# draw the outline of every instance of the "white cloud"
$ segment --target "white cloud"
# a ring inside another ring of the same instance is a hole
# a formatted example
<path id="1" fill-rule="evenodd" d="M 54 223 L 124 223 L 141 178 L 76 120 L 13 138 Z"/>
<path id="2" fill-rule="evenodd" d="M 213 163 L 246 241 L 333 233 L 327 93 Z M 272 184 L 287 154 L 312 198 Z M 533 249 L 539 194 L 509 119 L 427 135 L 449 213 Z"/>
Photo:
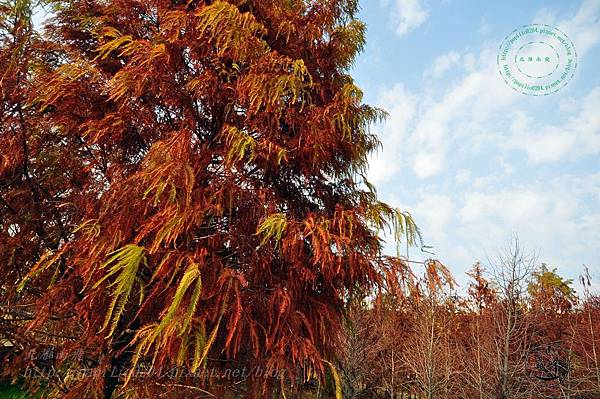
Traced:
<path id="1" fill-rule="evenodd" d="M 445 94 L 439 99 L 430 101 L 423 105 L 422 109 L 409 140 L 410 152 L 414 154 L 412 166 L 417 177 L 425 178 L 434 176 L 444 169 L 448 152 L 453 143 L 460 142 L 462 138 L 470 142 L 476 140 L 475 136 L 482 132 L 490 118 L 514 102 L 518 95 L 504 84 L 498 76 L 494 57 L 490 56 L 493 50 L 489 48 L 483 50 L 477 66 L 472 72 L 466 74 L 447 90 Z"/>
<path id="2" fill-rule="evenodd" d="M 573 18 L 558 20 L 555 10 L 544 8 L 539 11 L 532 22 L 556 25 L 568 35 L 573 42 L 578 53 L 579 57 L 583 57 L 588 51 L 600 41 L 600 0 L 584 0 Z"/>
<path id="3" fill-rule="evenodd" d="M 481 19 L 479 28 L 478 30 L 479 34 L 483 35 L 484 36 L 490 33 L 491 31 L 491 27 L 486 18 L 485 17 Z"/>
<path id="4" fill-rule="evenodd" d="M 414 157 L 412 166 L 415 173 L 419 178 L 426 178 L 434 176 L 442 170 L 443 166 L 443 149 L 433 149 L 428 152 L 418 152 Z"/>
<path id="5" fill-rule="evenodd" d="M 392 20 L 395 26 L 395 32 L 398 37 L 402 37 L 420 26 L 429 18 L 429 12 L 424 8 L 422 0 L 396 0 L 394 6 L 392 13 Z"/>
<path id="6" fill-rule="evenodd" d="M 541 262 L 546 262 L 558 268 L 563 275 L 573 277 L 581 271 L 582 264 L 586 263 L 594 270 L 600 270 L 597 261 L 600 251 L 600 173 L 580 176 L 572 175 L 559 176 L 545 181 L 532 181 L 527 184 L 515 184 L 496 190 L 492 185 L 469 189 L 459 196 L 433 191 L 429 188 L 420 190 L 413 205 L 409 206 L 391 201 L 394 205 L 409 209 L 425 235 L 426 243 L 433 245 L 436 255 L 443 262 L 447 261 L 461 284 L 465 282 L 465 273 L 477 259 L 485 262 L 488 255 L 492 255 L 506 243 L 507 239 L 517 233 L 525 248 L 539 254 Z"/>
<path id="7" fill-rule="evenodd" d="M 424 73 L 424 78 L 439 78 L 447 71 L 458 64 L 460 61 L 461 57 L 459 53 L 455 51 L 452 51 L 448 53 L 437 57 L 434 61 L 431 67 L 427 69 Z"/>
<path id="8" fill-rule="evenodd" d="M 486 129 L 486 123 L 499 112 L 503 111 L 517 99 L 519 94 L 512 90 L 499 78 L 493 53 L 494 49 L 490 47 L 483 50 L 471 71 L 458 80 L 439 97 L 410 93 L 402 86 L 397 85 L 391 89 L 382 93 L 379 105 L 388 110 L 391 116 L 386 124 L 381 138 L 384 145 L 383 153 L 373 158 L 375 175 L 381 176 L 382 165 L 388 164 L 390 159 L 400 159 L 413 169 L 415 176 L 424 179 L 436 176 L 445 169 L 447 156 L 451 146 L 464 139 L 471 149 L 480 145 L 481 133 Z M 387 169 L 386 179 L 390 179 L 400 168 Z"/>
<path id="9" fill-rule="evenodd" d="M 600 9 L 600 0 L 585 0 L 573 19 L 559 21 L 558 26 L 566 32 L 574 43 L 580 56 L 584 55 L 594 46 L 600 41 L 600 21 L 599 17 Z"/>
<path id="10" fill-rule="evenodd" d="M 600 216 L 600 198 L 599 193 L 600 173 L 586 176 L 559 176 L 548 181 L 535 181 L 525 185 L 514 185 L 496 191 L 490 188 L 466 192 L 460 205 L 458 225 L 454 233 L 458 235 L 458 242 L 470 242 L 475 248 L 480 247 L 492 252 L 504 240 L 516 232 L 532 250 L 538 250 L 544 259 L 565 270 L 569 267 L 579 266 L 583 255 L 594 257 L 599 254 L 600 232 L 599 228 Z"/>
<path id="11" fill-rule="evenodd" d="M 512 112 L 513 121 L 510 127 L 512 135 L 506 144 L 506 148 L 522 150 L 527 154 L 529 161 L 534 163 L 559 161 L 566 158 L 571 159 L 600 152 L 600 101 L 600 87 L 596 87 L 584 97 L 578 100 L 575 106 L 571 106 L 571 116 L 563 122 L 557 125 L 548 125 L 542 122 L 534 120 L 521 111 Z"/>
<path id="12" fill-rule="evenodd" d="M 464 69 L 468 72 L 472 72 L 474 70 L 477 61 L 475 55 L 471 53 L 468 53 L 464 55 L 463 60 L 463 65 Z"/>
<path id="13" fill-rule="evenodd" d="M 378 106 L 388 111 L 389 117 L 384 126 L 379 127 L 378 131 L 380 140 L 384 143 L 384 149 L 371 157 L 369 164 L 369 179 L 375 183 L 379 183 L 389 181 L 400 169 L 403 159 L 401 152 L 401 144 L 405 141 L 409 126 L 415 114 L 416 106 L 416 98 L 406 90 L 403 85 L 397 84 L 390 89 L 381 93 Z"/>
<path id="14" fill-rule="evenodd" d="M 461 169 L 456 173 L 455 177 L 455 181 L 459 184 L 462 184 L 468 182 L 471 176 L 471 171 L 467 169 Z"/>
<path id="15" fill-rule="evenodd" d="M 450 196 L 441 194 L 429 194 L 424 197 L 414 208 L 412 212 L 421 216 L 420 222 L 426 224 L 430 230 L 428 230 L 430 239 L 437 241 L 440 240 L 445 240 L 445 236 L 448 229 L 452 227 L 450 224 L 455 215 L 456 211 L 452 198 Z"/>

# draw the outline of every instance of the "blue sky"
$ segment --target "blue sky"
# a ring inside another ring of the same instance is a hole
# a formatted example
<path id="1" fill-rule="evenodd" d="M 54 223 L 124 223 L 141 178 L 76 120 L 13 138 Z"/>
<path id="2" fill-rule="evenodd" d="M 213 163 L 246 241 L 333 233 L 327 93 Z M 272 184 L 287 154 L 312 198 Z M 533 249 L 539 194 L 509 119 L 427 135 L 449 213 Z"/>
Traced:
<path id="1" fill-rule="evenodd" d="M 516 233 L 527 249 L 565 276 L 576 279 L 586 263 L 600 288 L 600 77 L 600 0 L 568 1 L 517 1 L 487 2 L 471 0 L 363 0 L 360 18 L 368 25 L 367 46 L 356 62 L 352 74 L 365 93 L 366 102 L 386 109 L 390 116 L 385 124 L 374 128 L 383 143 L 383 150 L 372 157 L 369 176 L 383 199 L 393 205 L 411 212 L 424 234 L 426 243 L 433 246 L 436 257 L 449 266 L 464 287 L 465 273 L 477 260 L 485 262 Z M 557 93 L 541 97 L 527 96 L 513 90 L 501 79 L 496 62 L 499 45 L 505 37 L 515 29 L 530 23 L 541 23 L 557 26 L 570 37 L 578 52 L 578 67 L 573 80 Z M 412 249 L 411 258 L 424 258 L 418 251 Z M 395 252 L 390 242 L 389 253 Z"/>

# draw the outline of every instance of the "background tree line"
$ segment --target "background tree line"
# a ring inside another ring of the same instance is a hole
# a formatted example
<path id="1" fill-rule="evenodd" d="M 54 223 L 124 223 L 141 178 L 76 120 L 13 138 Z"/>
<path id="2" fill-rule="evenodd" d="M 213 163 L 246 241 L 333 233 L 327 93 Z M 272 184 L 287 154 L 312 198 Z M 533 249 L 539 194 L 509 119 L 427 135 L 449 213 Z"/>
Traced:
<path id="1" fill-rule="evenodd" d="M 600 326 L 600 300 L 590 293 L 590 277 L 586 268 L 580 279 L 580 295 L 576 294 L 573 282 L 563 278 L 545 264 L 539 264 L 515 240 L 486 266 L 476 263 L 469 273 L 470 281 L 464 294 L 458 296 L 455 283 L 444 267 L 436 261 L 427 261 L 421 274 L 404 276 L 402 290 L 382 293 L 371 302 L 357 299 L 350 310 L 348 323 L 344 333 L 340 364 L 346 396 L 357 398 L 402 398 L 407 397 L 432 398 L 598 398 L 600 393 L 598 346 L 598 330 Z"/>

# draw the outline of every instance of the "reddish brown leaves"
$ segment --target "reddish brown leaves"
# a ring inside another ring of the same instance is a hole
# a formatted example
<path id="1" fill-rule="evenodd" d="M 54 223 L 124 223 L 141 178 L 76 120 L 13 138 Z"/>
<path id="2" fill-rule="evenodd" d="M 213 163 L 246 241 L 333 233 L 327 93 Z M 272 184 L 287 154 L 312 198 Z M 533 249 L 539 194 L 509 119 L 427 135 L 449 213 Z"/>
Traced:
<path id="1" fill-rule="evenodd" d="M 348 296 L 355 291 L 365 292 L 397 274 L 398 261 L 382 258 L 379 230 L 394 212 L 361 186 L 359 173 L 364 172 L 367 156 L 378 144 L 367 126 L 383 113 L 362 103 L 362 94 L 345 70 L 364 41 L 361 24 L 353 20 L 356 4 L 346 1 L 300 2 L 228 1 L 176 3 L 157 1 L 74 1 L 63 2 L 48 24 L 47 36 L 30 41 L 22 36 L 23 24 L 8 28 L 29 50 L 17 53 L 9 42 L 2 42 L 0 63 L 10 74 L 3 76 L 3 109 L 0 168 L 0 252 L 11 290 L 31 271 L 22 298 L 37 297 L 36 303 L 23 298 L 41 329 L 53 329 L 70 338 L 56 341 L 56 346 L 86 349 L 95 368 L 119 365 L 128 371 L 133 389 L 146 389 L 132 374 L 137 364 L 156 370 L 176 365 L 191 369 L 232 360 L 245 365 L 287 370 L 291 382 L 296 374 L 327 373 L 323 361 L 333 352 Z M 246 385 L 265 389 L 284 381 L 262 376 Z M 106 389 L 122 389 L 124 379 L 105 377 Z M 91 378 L 59 389 L 81 390 Z M 79 366 L 76 361 L 64 361 L 64 369 Z M 102 362 L 93 357 L 100 352 L 107 356 Z"/>

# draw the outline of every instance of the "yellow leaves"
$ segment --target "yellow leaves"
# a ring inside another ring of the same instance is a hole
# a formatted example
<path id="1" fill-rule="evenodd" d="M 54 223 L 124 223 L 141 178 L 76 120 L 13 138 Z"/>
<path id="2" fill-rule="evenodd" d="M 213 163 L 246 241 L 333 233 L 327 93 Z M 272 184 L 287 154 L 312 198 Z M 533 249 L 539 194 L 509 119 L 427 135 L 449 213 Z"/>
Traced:
<path id="1" fill-rule="evenodd" d="M 129 93 L 133 93 L 133 96 L 138 97 L 142 93 L 145 79 L 140 78 L 126 69 L 118 71 L 108 83 L 107 86 L 110 101 L 118 101 Z"/>
<path id="2" fill-rule="evenodd" d="M 176 200 L 177 193 L 177 189 L 173 182 L 165 180 L 159 181 L 154 181 L 146 190 L 143 195 L 143 199 L 145 199 L 154 191 L 154 195 L 153 206 L 157 206 L 160 202 L 160 198 L 167 188 L 169 192 L 168 201 L 174 203 Z"/>
<path id="3" fill-rule="evenodd" d="M 165 249 L 170 250 L 177 249 L 179 245 L 178 239 L 183 236 L 189 228 L 197 223 L 204 217 L 202 212 L 196 208 L 188 207 L 181 209 L 175 204 L 171 204 L 164 207 L 159 211 L 153 215 L 144 223 L 143 227 L 138 233 L 134 242 L 139 242 L 143 240 L 147 240 L 151 242 L 148 246 L 148 254 L 155 254 Z"/>
<path id="4" fill-rule="evenodd" d="M 159 66 L 162 64 L 155 62 L 158 58 L 162 58 L 168 63 L 168 56 L 167 49 L 164 43 L 153 44 L 144 40 L 127 41 L 118 56 L 129 56 L 131 57 L 126 67 L 118 71 L 107 84 L 107 86 L 110 100 L 117 101 L 127 94 L 138 97 L 142 94 L 147 78 L 151 73 L 154 66 Z"/>
<path id="5" fill-rule="evenodd" d="M 205 326 L 203 322 L 199 329 L 195 331 L 194 336 L 194 352 L 192 362 L 192 367 L 194 371 L 198 369 L 201 364 L 203 363 L 206 358 L 208 351 L 204 352 L 207 348 L 210 349 L 210 347 L 206 345 L 206 335 Z M 219 321 L 213 332 L 216 335 L 217 328 L 220 324 L 220 318 Z M 214 342 L 214 340 L 210 343 Z"/>
<path id="6" fill-rule="evenodd" d="M 133 341 L 137 344 L 131 367 L 125 383 L 127 384 L 134 372 L 141 358 L 147 356 L 154 346 L 154 354 L 149 364 L 151 369 L 160 350 L 166 348 L 176 339 L 180 339 L 180 345 L 176 360 L 177 364 L 182 365 L 188 357 L 189 349 L 194 346 L 190 369 L 192 373 L 205 363 L 208 353 L 216 340 L 227 304 L 229 289 L 234 281 L 244 278 L 235 275 L 228 269 L 222 274 L 221 279 L 229 281 L 229 287 L 220 302 L 220 311 L 219 316 L 208 338 L 206 336 L 206 325 L 204 320 L 198 320 L 193 324 L 193 320 L 202 291 L 202 282 L 199 263 L 191 262 L 181 278 L 165 314 L 161 317 L 160 322 L 151 323 L 138 330 Z M 193 285 L 193 290 L 189 297 L 189 301 L 184 312 L 181 306 Z"/>
<path id="7" fill-rule="evenodd" d="M 257 38 L 267 33 L 266 29 L 262 24 L 258 23 L 253 15 L 248 12 L 242 14 L 236 6 L 224 1 L 216 1 L 212 4 L 201 8 L 196 14 L 199 20 L 197 28 L 201 36 L 214 42 L 217 48 L 217 54 L 220 55 L 229 50 L 233 51 L 238 56 L 235 58 L 245 58 L 245 52 L 256 51 L 257 41 L 250 38 Z"/>
<path id="8" fill-rule="evenodd" d="M 223 141 L 227 146 L 225 160 L 227 164 L 232 164 L 236 162 L 243 161 L 251 162 L 260 157 L 269 161 L 273 161 L 275 165 L 279 166 L 285 160 L 287 160 L 288 151 L 280 145 L 266 139 L 257 140 L 244 131 L 240 130 L 233 126 L 226 125 L 223 129 L 222 133 Z"/>
<path id="9" fill-rule="evenodd" d="M 328 106 L 326 112 L 327 118 L 331 121 L 333 130 L 339 132 L 343 139 L 352 142 L 357 137 L 364 137 L 372 123 L 383 121 L 387 115 L 385 111 L 375 108 L 362 105 L 363 93 L 348 76 L 349 81 L 345 83 L 341 89 L 336 95 L 333 102 Z M 362 145 L 356 147 L 367 147 L 366 141 Z"/>
<path id="10" fill-rule="evenodd" d="M 229 147 L 227 152 L 226 161 L 230 163 L 241 160 L 248 156 L 250 160 L 253 160 L 256 153 L 256 141 L 247 133 L 238 129 L 233 126 L 226 126 L 223 131 L 225 144 Z"/>
<path id="11" fill-rule="evenodd" d="M 332 40 L 335 43 L 336 57 L 342 68 L 347 68 L 351 66 L 357 54 L 361 52 L 365 44 L 366 25 L 361 21 L 354 19 L 348 23 L 337 27 L 333 33 L 331 34 Z"/>
<path id="12" fill-rule="evenodd" d="M 365 210 L 365 216 L 366 220 L 371 226 L 377 230 L 384 230 L 388 229 L 393 235 L 397 245 L 398 257 L 400 254 L 400 245 L 403 240 L 406 245 L 406 248 L 419 246 L 423 249 L 428 248 L 423 243 L 421 232 L 414 220 L 411 214 L 407 211 L 403 211 L 393 208 L 383 202 L 375 201 L 369 204 Z"/>
<path id="13" fill-rule="evenodd" d="M 160 43 L 153 46 L 148 54 L 148 55 L 139 65 L 143 66 L 147 65 L 157 58 L 162 57 L 167 57 L 167 52 L 166 47 L 164 43 Z"/>
<path id="14" fill-rule="evenodd" d="M 291 104 L 301 103 L 303 104 L 308 101 L 309 89 L 312 84 L 312 79 L 308 70 L 303 60 L 288 60 L 280 67 L 284 70 L 279 73 L 251 73 L 243 77 L 239 84 L 239 88 L 244 94 L 248 108 L 250 113 L 255 113 L 265 107 L 269 110 L 276 106 L 281 113 L 281 106 L 287 106 Z"/>
<path id="15" fill-rule="evenodd" d="M 395 241 L 399 242 L 403 236 L 408 246 L 416 246 L 422 244 L 421 233 L 412 216 L 408 211 L 402 211 L 395 209 L 392 219 L 392 223 Z"/>
<path id="16" fill-rule="evenodd" d="M 182 216 L 178 216 L 174 215 L 164 221 L 158 221 L 162 222 L 160 228 L 156 234 L 154 239 L 150 248 L 150 253 L 156 253 L 160 248 L 163 244 L 167 247 L 171 244 L 175 243 L 176 240 L 182 232 L 185 222 L 185 218 Z"/>
<path id="17" fill-rule="evenodd" d="M 296 103 L 302 94 L 307 94 L 305 89 L 312 84 L 312 78 L 303 60 L 299 59 L 292 62 L 292 71 L 290 79 L 281 79 L 277 86 L 276 84 L 277 89 L 272 97 L 272 102 L 281 97 L 281 93 L 285 93 L 286 91 L 291 94 L 291 102 Z"/>
<path id="18" fill-rule="evenodd" d="M 362 102 L 363 94 L 362 90 L 352 82 L 349 82 L 344 85 L 341 90 L 340 94 L 345 101 L 349 104 L 358 104 Z"/>
<path id="19" fill-rule="evenodd" d="M 111 337 L 114 332 L 127 303 L 137 277 L 137 273 L 141 264 L 146 265 L 145 249 L 136 245 L 129 244 L 110 254 L 110 258 L 101 266 L 101 270 L 110 267 L 105 275 L 94 284 L 93 289 L 95 289 L 110 277 L 116 275 L 117 277 L 113 282 L 108 285 L 108 288 L 114 287 L 111 294 L 112 300 L 109 306 L 101 332 L 110 325 L 110 329 L 106 338 Z"/>
<path id="20" fill-rule="evenodd" d="M 141 357 L 147 355 L 154 342 L 156 338 L 154 332 L 158 326 L 158 323 L 150 323 L 139 329 L 136 333 L 133 339 L 134 342 L 137 342 L 137 348 L 135 354 L 133 355 L 131 363 L 132 363 L 130 370 L 125 380 L 124 385 L 126 386 L 130 380 L 134 373 Z M 152 362 L 153 364 L 159 350 L 156 350 L 153 357 Z"/>
<path id="21" fill-rule="evenodd" d="M 211 333 L 208 340 L 205 344 L 202 352 L 194 356 L 194 359 L 191 368 L 192 373 L 196 371 L 204 361 L 207 357 L 209 351 L 215 341 L 222 318 L 222 313 L 218 319 L 216 324 Z M 197 342 L 202 342 L 202 340 L 197 340 Z M 196 347 L 199 348 L 199 346 Z"/>
<path id="22" fill-rule="evenodd" d="M 193 78 L 195 79 L 191 79 L 185 86 L 186 89 L 193 93 L 197 91 L 198 88 L 202 85 L 203 81 L 204 80 L 197 78 Z"/>
<path id="23" fill-rule="evenodd" d="M 96 49 L 97 55 L 96 60 L 104 60 L 113 53 L 118 51 L 118 57 L 128 57 L 127 64 L 114 75 L 107 84 L 108 95 L 111 100 L 117 101 L 127 94 L 141 95 L 146 79 L 152 71 L 152 67 L 158 58 L 164 58 L 168 62 L 168 54 L 167 49 L 164 43 L 158 42 L 154 43 L 147 40 L 134 40 L 131 35 L 124 35 L 118 30 L 112 27 L 103 27 L 97 35 L 102 42 L 106 38 L 110 39 Z"/>
<path id="24" fill-rule="evenodd" d="M 177 361 L 180 365 L 186 357 L 189 347 L 188 343 L 193 327 L 192 322 L 202 291 L 202 281 L 199 263 L 191 262 L 181 278 L 166 313 L 162 316 L 159 323 L 152 323 L 140 329 L 133 340 L 138 343 L 132 362 L 132 369 L 127 379 L 128 381 L 141 357 L 147 355 L 154 345 L 155 351 L 152 362 L 153 363 L 161 347 L 165 347 L 170 340 L 177 338 L 181 339 L 180 349 L 177 356 Z M 204 335 L 204 327 L 195 330 L 194 334 L 195 346 L 194 364 L 191 369 L 197 368 L 205 358 L 210 346 L 214 340 L 220 319 L 207 344 Z M 191 286 L 194 286 L 185 313 L 181 309 L 181 305 Z"/>
<path id="25" fill-rule="evenodd" d="M 102 36 L 107 37 L 113 39 L 108 41 L 104 44 L 96 49 L 98 53 L 97 58 L 103 60 L 107 58 L 112 52 L 127 44 L 131 43 L 133 40 L 132 36 L 128 35 L 122 35 L 120 31 L 115 28 L 111 27 L 105 27 L 102 31 Z"/>
<path id="26" fill-rule="evenodd" d="M 107 37 L 111 39 L 96 49 L 97 55 L 96 59 L 104 60 L 113 52 L 120 50 L 118 56 L 132 56 L 130 63 L 140 66 L 146 66 L 154 60 L 159 57 L 167 55 L 166 47 L 164 43 L 153 43 L 146 40 L 133 40 L 132 35 L 122 35 L 120 31 L 112 27 L 104 27 L 100 36 L 102 39 Z"/>
<path id="27" fill-rule="evenodd" d="M 341 108 L 332 116 L 332 120 L 335 127 L 341 132 L 343 137 L 350 141 L 352 138 L 352 134 L 356 127 L 360 125 L 360 115 L 355 108 L 362 101 L 363 93 L 354 83 L 346 83 L 336 97 L 339 102 L 338 106 Z"/>
<path id="28" fill-rule="evenodd" d="M 389 227 L 389 222 L 393 217 L 394 211 L 391 207 L 384 203 L 380 201 L 375 200 L 368 204 L 365 210 L 365 214 L 366 222 L 373 228 L 377 230 L 382 230 Z"/>
<path id="29" fill-rule="evenodd" d="M 334 380 L 335 386 L 335 399 L 343 399 L 342 392 L 341 380 L 336 368 L 332 363 L 326 360 L 323 360 L 324 363 L 328 365 L 332 374 Z"/>
<path id="30" fill-rule="evenodd" d="M 260 247 L 264 246 L 269 240 L 274 239 L 276 243 L 280 241 L 287 225 L 286 215 L 282 213 L 276 213 L 268 216 L 259 226 L 257 230 L 256 235 L 261 236 L 261 240 Z"/>
<path id="31" fill-rule="evenodd" d="M 191 284 L 195 282 L 195 286 L 186 314 L 181 330 L 181 334 L 186 333 L 191 321 L 201 294 L 202 286 L 202 281 L 198 263 L 191 263 L 182 278 L 171 303 L 165 316 L 161 321 L 159 328 L 162 331 L 173 319 L 178 310 L 183 298 Z"/>

